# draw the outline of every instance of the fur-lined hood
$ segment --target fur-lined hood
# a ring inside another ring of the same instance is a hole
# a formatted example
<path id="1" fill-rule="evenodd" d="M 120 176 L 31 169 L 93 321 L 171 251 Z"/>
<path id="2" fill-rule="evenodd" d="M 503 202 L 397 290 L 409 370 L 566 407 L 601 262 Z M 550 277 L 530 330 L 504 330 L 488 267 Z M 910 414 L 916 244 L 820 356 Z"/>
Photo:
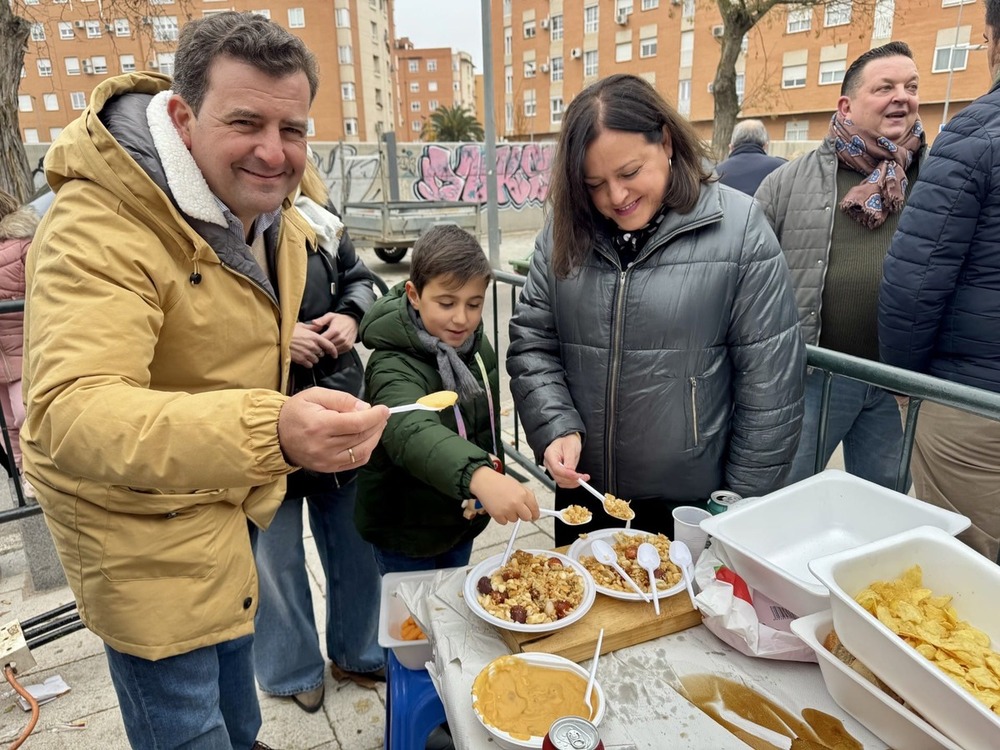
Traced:
<path id="1" fill-rule="evenodd" d="M 0 219 L 0 241 L 15 239 L 27 239 L 32 238 L 39 223 L 39 217 L 29 206 L 23 206 Z"/>

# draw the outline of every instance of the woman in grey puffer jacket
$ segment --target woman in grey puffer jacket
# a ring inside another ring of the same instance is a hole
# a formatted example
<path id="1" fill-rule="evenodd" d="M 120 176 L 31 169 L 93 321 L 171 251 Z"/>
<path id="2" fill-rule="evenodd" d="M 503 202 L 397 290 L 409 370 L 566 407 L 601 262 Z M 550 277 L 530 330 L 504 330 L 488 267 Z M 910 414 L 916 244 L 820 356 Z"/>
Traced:
<path id="1" fill-rule="evenodd" d="M 786 263 L 773 233 L 751 198 L 714 182 L 704 167 L 705 149 L 691 127 L 642 78 L 616 74 L 579 93 L 565 113 L 550 183 L 551 219 L 538 237 L 526 284 L 510 324 L 509 370 L 514 399 L 530 445 L 557 483 L 556 507 L 582 503 L 596 510 L 592 529 L 615 524 L 577 485 L 582 476 L 601 490 L 632 501 L 635 528 L 672 535 L 671 509 L 682 504 L 704 504 L 712 490 L 730 489 L 744 495 L 758 495 L 780 488 L 797 446 L 803 409 L 804 349 Z M 556 524 L 556 543 L 566 544 L 587 526 L 566 530 Z"/>

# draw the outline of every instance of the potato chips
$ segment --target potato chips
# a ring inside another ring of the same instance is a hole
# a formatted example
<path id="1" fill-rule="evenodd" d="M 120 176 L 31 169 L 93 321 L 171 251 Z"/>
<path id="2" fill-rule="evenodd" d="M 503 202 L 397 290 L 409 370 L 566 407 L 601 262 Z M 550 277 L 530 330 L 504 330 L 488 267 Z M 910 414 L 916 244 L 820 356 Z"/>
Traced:
<path id="1" fill-rule="evenodd" d="M 994 712 L 1000 715 L 1000 654 L 990 649 L 990 639 L 985 633 L 960 620 L 951 604 L 951 596 L 936 596 L 922 585 L 922 569 L 916 564 L 896 580 L 874 582 L 856 596 L 856 601 L 886 626 Z"/>

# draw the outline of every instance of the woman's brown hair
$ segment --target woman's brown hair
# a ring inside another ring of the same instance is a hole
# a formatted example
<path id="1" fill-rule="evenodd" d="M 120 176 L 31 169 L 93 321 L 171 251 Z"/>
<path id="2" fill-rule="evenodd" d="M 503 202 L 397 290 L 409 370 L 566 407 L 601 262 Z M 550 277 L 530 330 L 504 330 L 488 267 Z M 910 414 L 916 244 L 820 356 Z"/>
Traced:
<path id="1" fill-rule="evenodd" d="M 681 213 L 689 212 L 696 204 L 702 184 L 711 179 L 707 149 L 690 124 L 669 105 L 646 80 L 633 75 L 616 74 L 594 83 L 576 96 L 565 111 L 550 178 L 548 198 L 553 222 L 553 242 L 552 265 L 557 278 L 565 278 L 580 266 L 591 250 L 595 234 L 606 221 L 594 207 L 584 180 L 584 162 L 587 148 L 605 129 L 643 134 L 648 143 L 662 143 L 665 131 L 671 137 L 673 149 L 669 186 L 665 186 L 664 204 Z"/>

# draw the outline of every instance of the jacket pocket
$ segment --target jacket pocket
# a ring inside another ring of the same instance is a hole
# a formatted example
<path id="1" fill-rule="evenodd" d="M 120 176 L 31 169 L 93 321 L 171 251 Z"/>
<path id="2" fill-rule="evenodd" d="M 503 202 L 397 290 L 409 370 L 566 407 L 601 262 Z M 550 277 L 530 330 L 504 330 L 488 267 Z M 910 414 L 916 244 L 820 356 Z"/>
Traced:
<path id="1" fill-rule="evenodd" d="M 217 514 L 237 512 L 227 503 L 215 503 L 225 494 L 224 490 L 188 494 L 150 495 L 163 505 L 156 512 L 144 504 L 146 493 L 112 486 L 109 491 L 102 548 L 101 572 L 109 581 L 128 581 L 173 578 L 205 578 L 212 574 L 217 564 Z M 150 512 L 138 513 L 125 510 L 139 506 Z"/>
<path id="2" fill-rule="evenodd" d="M 688 378 L 688 402 L 690 433 L 688 438 L 691 446 L 696 448 L 700 446 L 699 403 L 699 378 L 692 376 Z"/>

